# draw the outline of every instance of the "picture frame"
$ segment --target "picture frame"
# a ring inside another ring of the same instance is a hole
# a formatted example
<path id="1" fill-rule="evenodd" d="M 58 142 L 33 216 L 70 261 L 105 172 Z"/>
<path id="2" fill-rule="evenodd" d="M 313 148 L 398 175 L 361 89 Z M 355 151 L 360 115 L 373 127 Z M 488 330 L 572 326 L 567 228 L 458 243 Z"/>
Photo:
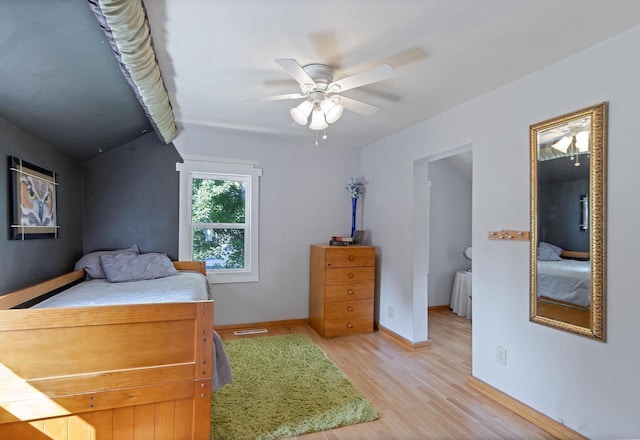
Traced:
<path id="1" fill-rule="evenodd" d="M 365 230 L 355 230 L 354 233 L 353 240 L 353 244 L 363 245 L 364 244 L 365 236 Z"/>
<path id="2" fill-rule="evenodd" d="M 16 240 L 38 239 L 59 238 L 59 226 L 57 218 L 57 191 L 58 185 L 56 173 L 50 171 L 15 157 L 8 156 L 10 180 L 9 209 L 10 216 L 9 239 Z"/>

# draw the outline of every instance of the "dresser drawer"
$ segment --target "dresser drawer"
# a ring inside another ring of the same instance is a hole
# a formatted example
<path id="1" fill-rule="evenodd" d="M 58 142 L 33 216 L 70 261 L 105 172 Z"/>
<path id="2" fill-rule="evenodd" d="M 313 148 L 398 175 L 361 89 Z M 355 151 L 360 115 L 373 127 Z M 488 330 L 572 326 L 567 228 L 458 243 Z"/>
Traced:
<path id="1" fill-rule="evenodd" d="M 373 309 L 373 299 L 368 300 L 358 301 L 348 301 L 328 303 L 325 304 L 325 319 L 350 318 L 362 316 L 371 316 Z"/>
<path id="2" fill-rule="evenodd" d="M 331 337 L 350 334 L 361 333 L 368 333 L 373 332 L 373 313 L 371 312 L 369 316 L 364 316 L 349 318 L 350 317 L 333 319 L 327 319 L 325 322 L 325 328 L 324 337 Z"/>
<path id="3" fill-rule="evenodd" d="M 373 283 L 375 279 L 375 267 L 353 267 L 351 268 L 336 268 L 326 269 L 325 274 L 325 285 L 348 284 Z"/>
<path id="4" fill-rule="evenodd" d="M 342 267 L 370 266 L 375 266 L 375 249 L 371 247 L 346 246 L 343 248 L 338 248 L 328 249 L 325 256 L 325 265 L 327 268 Z"/>
<path id="5" fill-rule="evenodd" d="M 369 333 L 373 331 L 375 299 L 375 248 L 371 246 L 357 245 L 341 247 L 322 244 L 311 245 L 310 252 L 309 325 L 322 337 L 332 337 L 360 333 Z"/>
<path id="6" fill-rule="evenodd" d="M 326 303 L 332 302 L 349 301 L 374 299 L 374 284 L 372 280 L 371 282 L 358 284 L 343 284 L 326 286 L 324 294 Z"/>

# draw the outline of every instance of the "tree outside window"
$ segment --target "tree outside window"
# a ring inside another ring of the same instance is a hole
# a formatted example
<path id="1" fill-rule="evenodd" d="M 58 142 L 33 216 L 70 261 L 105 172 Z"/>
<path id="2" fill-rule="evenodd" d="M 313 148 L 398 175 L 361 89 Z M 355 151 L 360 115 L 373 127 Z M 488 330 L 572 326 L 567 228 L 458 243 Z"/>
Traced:
<path id="1" fill-rule="evenodd" d="M 241 178 L 233 179 L 214 177 L 216 178 L 193 178 L 191 195 L 192 201 L 191 217 L 193 238 L 193 259 L 205 261 L 208 270 L 245 269 L 246 210 L 247 181 Z"/>

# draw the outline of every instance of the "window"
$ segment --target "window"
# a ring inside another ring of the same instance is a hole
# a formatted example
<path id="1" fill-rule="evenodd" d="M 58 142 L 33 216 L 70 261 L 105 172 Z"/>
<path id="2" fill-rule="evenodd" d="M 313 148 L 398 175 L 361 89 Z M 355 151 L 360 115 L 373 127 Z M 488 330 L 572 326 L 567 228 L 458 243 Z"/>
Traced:
<path id="1" fill-rule="evenodd" d="M 207 269 L 207 276 L 212 283 L 225 283 L 258 281 L 258 202 L 260 169 L 247 165 L 194 161 L 186 161 L 176 166 L 180 174 L 180 211 L 179 256 L 180 260 L 194 260 L 205 261 Z"/>

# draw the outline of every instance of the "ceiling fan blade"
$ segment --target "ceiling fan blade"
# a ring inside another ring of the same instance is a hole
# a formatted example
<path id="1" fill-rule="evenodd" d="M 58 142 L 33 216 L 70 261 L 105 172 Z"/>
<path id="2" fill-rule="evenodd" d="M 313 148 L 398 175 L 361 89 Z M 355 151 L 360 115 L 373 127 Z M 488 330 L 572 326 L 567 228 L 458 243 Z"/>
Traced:
<path id="1" fill-rule="evenodd" d="M 370 116 L 374 114 L 378 109 L 378 107 L 356 100 L 342 96 L 338 96 L 340 104 L 346 109 L 365 116 Z"/>
<path id="2" fill-rule="evenodd" d="M 299 84 L 304 85 L 309 85 L 313 87 L 316 87 L 314 80 L 308 75 L 296 60 L 292 59 L 276 59 L 275 62 L 295 79 Z"/>
<path id="3" fill-rule="evenodd" d="M 327 89 L 331 91 L 339 92 L 348 90 L 365 85 L 391 78 L 395 75 L 395 71 L 390 64 L 383 64 L 378 66 L 336 81 L 330 84 Z"/>
<path id="4" fill-rule="evenodd" d="M 266 101 L 286 100 L 293 99 L 301 99 L 306 97 L 305 95 L 298 93 L 292 93 L 294 94 L 289 94 L 275 95 L 261 98 L 261 100 Z"/>

